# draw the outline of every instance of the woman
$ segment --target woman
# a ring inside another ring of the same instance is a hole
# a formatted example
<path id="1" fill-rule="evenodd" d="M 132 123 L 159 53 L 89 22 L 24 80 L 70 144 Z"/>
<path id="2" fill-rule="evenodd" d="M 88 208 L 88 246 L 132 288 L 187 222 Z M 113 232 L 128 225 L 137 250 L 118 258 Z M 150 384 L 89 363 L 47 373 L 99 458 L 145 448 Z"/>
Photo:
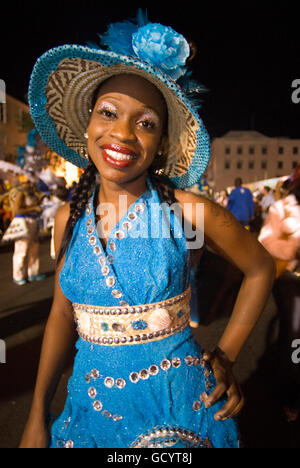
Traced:
<path id="1" fill-rule="evenodd" d="M 150 23 L 140 17 L 137 25 L 129 22 L 111 25 L 102 40 L 110 50 L 69 46 L 55 49 L 39 60 L 31 78 L 30 92 L 31 112 L 41 135 L 51 147 L 85 169 L 72 202 L 57 212 L 55 228 L 55 244 L 58 257 L 54 300 L 44 338 L 40 365 L 32 407 L 20 446 L 25 447 L 140 447 L 238 447 L 238 438 L 235 417 L 243 406 L 243 397 L 230 369 L 262 311 L 272 286 L 274 268 L 272 259 L 260 244 L 226 211 L 207 200 L 180 189 L 194 184 L 206 167 L 209 159 L 208 137 L 201 119 L 182 90 L 175 81 L 186 72 L 184 68 L 190 49 L 184 38 L 170 28 Z M 246 276 L 230 322 L 214 352 L 203 354 L 189 327 L 189 274 L 190 262 L 187 237 L 192 238 L 191 226 L 199 229 L 199 203 L 205 214 L 205 239 L 216 249 L 239 266 Z M 69 393 L 63 414 L 53 423 L 49 442 L 45 421 L 60 375 L 76 341 L 77 353 L 73 374 L 68 386 Z M 182 209 L 184 220 L 171 209 L 175 200 Z M 95 176 L 100 173 L 101 184 L 95 187 Z M 74 324 L 74 310 L 80 339 Z M 164 54 L 171 53 L 168 62 Z"/>
<path id="2" fill-rule="evenodd" d="M 45 278 L 45 275 L 39 274 L 39 240 L 38 236 L 39 232 L 38 218 L 41 211 L 38 198 L 34 192 L 32 185 L 29 180 L 23 177 L 22 184 L 17 188 L 10 191 L 10 201 L 14 218 L 22 218 L 26 223 L 26 232 L 24 236 L 15 241 L 13 260 L 13 282 L 19 286 L 27 285 L 27 280 L 30 282 L 39 281 Z M 9 236 L 9 232 L 5 233 Z"/>

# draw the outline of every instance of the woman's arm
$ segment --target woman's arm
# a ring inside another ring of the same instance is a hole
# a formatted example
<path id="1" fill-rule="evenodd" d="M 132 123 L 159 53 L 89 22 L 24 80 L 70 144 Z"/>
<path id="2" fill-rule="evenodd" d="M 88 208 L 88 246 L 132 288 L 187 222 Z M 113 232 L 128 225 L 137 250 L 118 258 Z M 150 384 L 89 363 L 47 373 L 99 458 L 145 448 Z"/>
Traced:
<path id="1" fill-rule="evenodd" d="M 41 212 L 41 208 L 37 205 L 24 208 L 23 205 L 24 195 L 23 193 L 19 191 L 16 196 L 16 197 L 12 203 L 12 210 L 13 216 L 17 215 L 17 214 L 21 215 L 25 215 L 34 212 L 32 211 Z"/>
<path id="2" fill-rule="evenodd" d="M 33 447 L 37 448 L 45 443 L 45 438 L 43 430 L 49 410 L 50 405 L 65 366 L 72 355 L 77 336 L 72 307 L 71 303 L 62 293 L 59 283 L 59 275 L 64 262 L 64 258 L 55 274 L 55 285 L 54 298 L 50 314 L 45 331 L 42 348 L 39 367 L 32 405 L 28 421 L 21 441 L 20 448 L 26 448 Z M 69 205 L 65 205 L 58 212 L 55 219 L 55 250 L 57 255 L 59 250 L 64 230 L 69 214 Z M 39 434 L 42 433 L 42 440 Z"/>
<path id="3" fill-rule="evenodd" d="M 244 273 L 244 278 L 229 322 L 218 344 L 219 351 L 217 358 L 224 363 L 224 369 L 218 368 L 219 383 L 207 401 L 208 405 L 214 404 L 222 395 L 227 388 L 227 394 L 233 398 L 225 405 L 224 409 L 216 414 L 217 418 L 230 417 L 236 414 L 236 404 L 239 408 L 236 384 L 231 379 L 229 371 L 230 364 L 236 360 L 243 346 L 250 335 L 268 300 L 275 276 L 275 265 L 273 259 L 257 240 L 254 235 L 245 229 L 241 225 L 229 211 L 207 199 L 179 191 L 175 194 L 183 209 L 184 214 L 196 229 L 197 223 L 197 216 L 196 207 L 197 203 L 203 203 L 204 209 L 204 233 L 206 242 L 215 251 L 232 263 Z M 184 206 L 186 202 L 192 209 L 185 210 Z M 222 352 L 226 354 L 223 359 Z"/>

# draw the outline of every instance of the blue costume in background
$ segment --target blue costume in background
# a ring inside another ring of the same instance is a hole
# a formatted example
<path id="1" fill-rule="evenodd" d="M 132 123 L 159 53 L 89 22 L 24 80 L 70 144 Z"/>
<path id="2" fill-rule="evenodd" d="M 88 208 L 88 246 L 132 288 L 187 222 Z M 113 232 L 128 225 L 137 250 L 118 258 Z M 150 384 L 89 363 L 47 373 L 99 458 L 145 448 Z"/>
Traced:
<path id="1" fill-rule="evenodd" d="M 92 198 L 83 216 L 76 224 L 60 278 L 61 290 L 73 304 L 80 338 L 77 343 L 77 352 L 73 373 L 68 385 L 68 395 L 64 410 L 52 426 L 50 447 L 85 448 L 164 447 L 182 448 L 191 447 L 206 447 L 230 448 L 238 446 L 236 420 L 214 421 L 214 414 L 225 405 L 225 397 L 208 410 L 200 400 L 200 393 L 205 392 L 210 393 L 215 384 L 215 379 L 209 367 L 202 359 L 202 352 L 189 327 L 189 287 L 190 279 L 189 254 L 180 221 L 167 205 L 160 214 L 153 208 L 159 204 L 158 193 L 147 178 L 147 190 L 129 209 L 111 232 L 105 250 L 97 234 Z M 146 236 L 147 231 L 160 224 L 167 232 L 170 223 L 170 235 Z"/>
<path id="2" fill-rule="evenodd" d="M 255 210 L 252 193 L 248 188 L 242 187 L 236 187 L 231 193 L 229 197 L 228 202 L 227 208 L 236 218 L 240 223 L 244 226 L 248 225 L 251 219 L 255 214 Z"/>

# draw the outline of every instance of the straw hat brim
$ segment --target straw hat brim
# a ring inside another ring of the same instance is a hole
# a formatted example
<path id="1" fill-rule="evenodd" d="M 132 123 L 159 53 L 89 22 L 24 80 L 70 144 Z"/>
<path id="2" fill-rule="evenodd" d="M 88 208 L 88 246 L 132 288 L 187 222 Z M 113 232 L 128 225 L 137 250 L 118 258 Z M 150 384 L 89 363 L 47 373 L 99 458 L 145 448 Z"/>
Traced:
<path id="1" fill-rule="evenodd" d="M 201 119 L 182 89 L 169 77 L 156 68 L 136 58 L 119 55 L 112 52 L 73 45 L 64 45 L 50 50 L 37 60 L 31 76 L 29 88 L 29 98 L 30 110 L 37 130 L 46 144 L 59 155 L 81 168 L 85 168 L 87 164 L 87 154 L 86 141 L 84 137 L 90 116 L 89 111 L 91 107 L 93 94 L 100 84 L 112 76 L 123 74 L 136 74 L 146 79 L 156 86 L 162 94 L 166 102 L 168 110 L 168 137 L 164 151 L 162 171 L 179 188 L 184 188 L 192 185 L 197 182 L 207 167 L 210 156 L 210 146 L 209 137 Z"/>

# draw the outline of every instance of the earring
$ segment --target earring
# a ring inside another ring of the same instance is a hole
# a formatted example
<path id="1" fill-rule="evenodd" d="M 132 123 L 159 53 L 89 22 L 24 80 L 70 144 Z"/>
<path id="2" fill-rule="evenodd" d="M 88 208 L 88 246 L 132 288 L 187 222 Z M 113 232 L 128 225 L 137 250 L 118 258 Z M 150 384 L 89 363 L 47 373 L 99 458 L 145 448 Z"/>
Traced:
<path id="1" fill-rule="evenodd" d="M 86 133 L 88 132 L 84 133 L 84 136 L 87 140 L 88 138 L 88 133 Z"/>
<path id="2" fill-rule="evenodd" d="M 163 152 L 161 149 L 159 152 L 158 150 L 158 156 L 162 156 Z"/>

